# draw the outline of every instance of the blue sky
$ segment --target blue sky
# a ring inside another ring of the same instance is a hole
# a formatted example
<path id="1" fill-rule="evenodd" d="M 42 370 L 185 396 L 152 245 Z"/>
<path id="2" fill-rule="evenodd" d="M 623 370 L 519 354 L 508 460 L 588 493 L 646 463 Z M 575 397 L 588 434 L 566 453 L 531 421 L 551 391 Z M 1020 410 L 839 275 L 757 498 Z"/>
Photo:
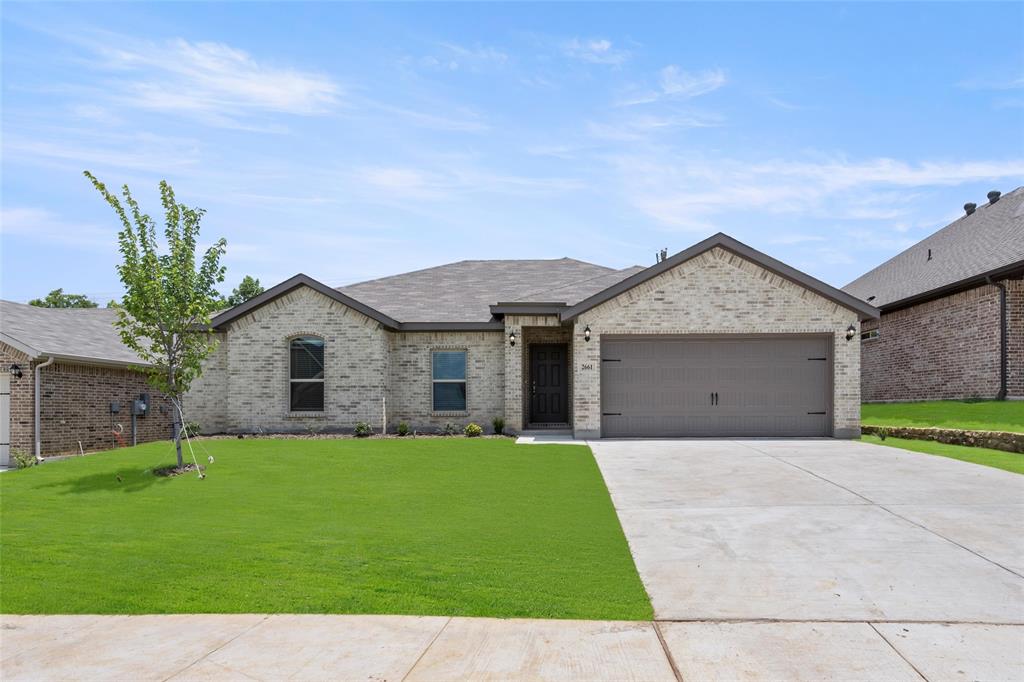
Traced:
<path id="1" fill-rule="evenodd" d="M 301 271 L 334 286 L 462 259 L 572 257 L 617 267 L 652 263 L 659 247 L 675 252 L 720 230 L 830 283 L 841 286 L 959 215 L 964 201 L 982 203 L 988 189 L 1014 189 L 1024 178 L 1024 4 L 1009 4 L 456 4 L 4 4 L 2 23 L 2 298 L 23 301 L 58 287 L 107 301 L 118 294 L 115 218 L 80 173 L 89 168 L 109 185 L 129 184 L 151 213 L 158 214 L 156 182 L 167 178 L 183 202 L 205 208 L 204 237 L 227 237 L 228 288 L 250 273 L 270 285 Z"/>

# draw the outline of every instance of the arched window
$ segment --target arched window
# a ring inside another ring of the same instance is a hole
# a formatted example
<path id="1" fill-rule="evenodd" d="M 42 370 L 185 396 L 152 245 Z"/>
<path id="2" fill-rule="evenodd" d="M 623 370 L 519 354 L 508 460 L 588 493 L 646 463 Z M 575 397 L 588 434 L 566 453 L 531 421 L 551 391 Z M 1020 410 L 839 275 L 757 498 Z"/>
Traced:
<path id="1" fill-rule="evenodd" d="M 319 412 L 324 410 L 324 340 L 316 337 L 298 337 L 290 341 L 290 410 L 294 412 Z"/>

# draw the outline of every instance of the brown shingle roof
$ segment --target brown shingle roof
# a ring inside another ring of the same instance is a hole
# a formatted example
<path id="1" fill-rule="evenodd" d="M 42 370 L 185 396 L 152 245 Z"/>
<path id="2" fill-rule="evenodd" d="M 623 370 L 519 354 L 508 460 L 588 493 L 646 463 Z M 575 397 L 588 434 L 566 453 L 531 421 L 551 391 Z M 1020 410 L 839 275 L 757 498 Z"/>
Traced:
<path id="1" fill-rule="evenodd" d="M 962 217 L 848 284 L 843 290 L 878 307 L 897 305 L 904 301 L 925 298 L 928 294 L 990 273 L 1012 268 L 1016 265 L 1024 266 L 1024 186 L 1006 194 L 993 204 L 980 205 L 974 214 Z"/>
<path id="2" fill-rule="evenodd" d="M 619 270 L 568 258 L 551 260 L 468 260 L 364 282 L 338 288 L 343 293 L 397 320 L 404 322 L 465 322 L 486 321 L 491 318 L 490 306 L 500 302 L 529 300 L 534 301 L 574 303 L 634 273 L 636 268 Z"/>

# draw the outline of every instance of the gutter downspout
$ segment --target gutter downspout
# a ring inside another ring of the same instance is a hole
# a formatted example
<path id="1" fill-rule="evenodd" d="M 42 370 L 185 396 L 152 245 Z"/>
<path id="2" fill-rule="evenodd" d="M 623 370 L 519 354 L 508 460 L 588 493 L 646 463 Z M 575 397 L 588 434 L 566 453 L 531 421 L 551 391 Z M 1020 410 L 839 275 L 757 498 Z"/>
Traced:
<path id="1" fill-rule="evenodd" d="M 1000 313 L 1000 387 L 995 400 L 1005 400 L 1008 392 L 1007 385 L 1008 364 L 1007 347 L 1007 291 L 1004 283 L 993 281 L 991 277 L 986 277 L 987 283 L 998 288 L 1000 293 L 999 297 Z"/>
<path id="2" fill-rule="evenodd" d="M 35 457 L 37 461 L 41 461 L 40 405 L 41 388 L 41 369 L 52 364 L 55 360 L 55 357 L 51 356 L 43 363 L 36 365 L 35 370 L 34 403 L 34 423 L 35 445 Z"/>

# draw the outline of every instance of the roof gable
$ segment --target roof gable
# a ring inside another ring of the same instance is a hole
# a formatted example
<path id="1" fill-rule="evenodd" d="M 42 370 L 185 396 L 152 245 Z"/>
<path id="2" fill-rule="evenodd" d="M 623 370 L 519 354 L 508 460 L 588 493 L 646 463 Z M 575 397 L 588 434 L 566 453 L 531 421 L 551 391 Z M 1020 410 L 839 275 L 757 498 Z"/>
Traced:
<path id="1" fill-rule="evenodd" d="M 214 317 L 211 321 L 211 325 L 214 329 L 218 329 L 240 317 L 300 287 L 308 287 L 365 315 L 370 318 L 375 320 L 388 329 L 397 330 L 400 325 L 398 321 L 304 274 L 300 273 L 269 289 L 257 296 L 243 303 L 222 312 Z"/>
<path id="2" fill-rule="evenodd" d="M 879 314 L 876 308 L 855 297 L 795 269 L 722 233 L 718 233 L 680 252 L 655 265 L 634 274 L 596 293 L 563 311 L 561 316 L 563 320 L 570 320 L 591 309 L 715 247 L 719 247 L 746 259 L 825 298 L 856 312 L 864 319 L 877 318 Z"/>

